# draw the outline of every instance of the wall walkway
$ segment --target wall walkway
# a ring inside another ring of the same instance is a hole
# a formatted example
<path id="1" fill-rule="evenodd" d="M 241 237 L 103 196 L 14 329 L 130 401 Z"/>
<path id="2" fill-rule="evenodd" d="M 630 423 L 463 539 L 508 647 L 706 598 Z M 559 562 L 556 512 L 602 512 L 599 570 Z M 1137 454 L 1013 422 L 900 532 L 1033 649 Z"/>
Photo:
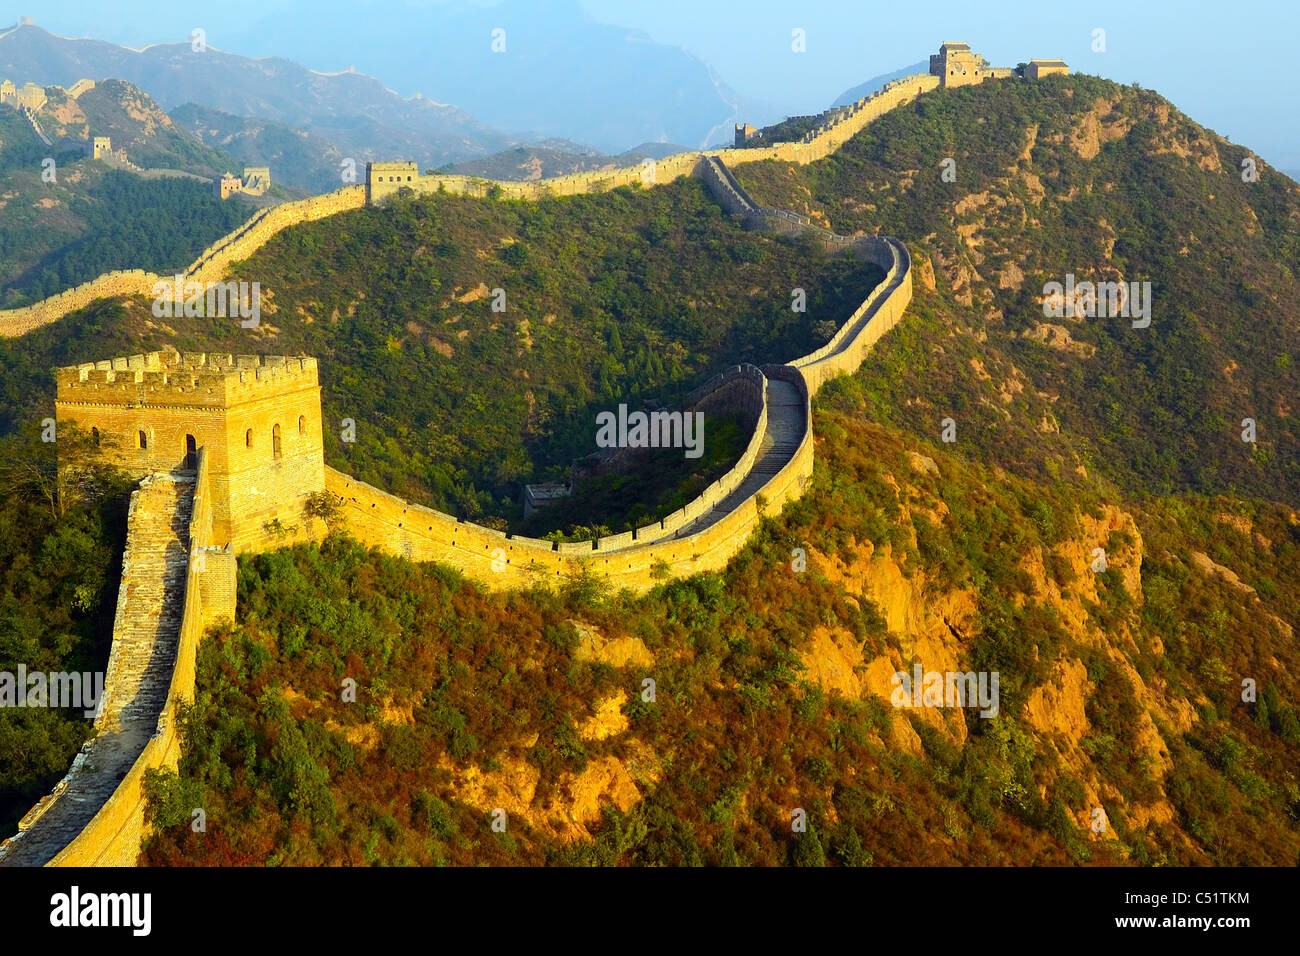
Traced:
<path id="1" fill-rule="evenodd" d="M 67 776 L 21 820 L 18 834 L 0 845 L 0 866 L 45 865 L 134 865 L 144 832 L 143 774 L 150 769 L 176 766 L 180 752 L 175 717 L 178 704 L 193 699 L 196 651 L 203 629 L 221 617 L 233 617 L 236 565 L 229 550 L 214 548 L 211 538 L 211 505 L 205 452 L 201 451 L 197 474 L 152 475 L 132 495 L 113 643 L 105 681 L 104 705 L 95 722 L 95 735 L 83 746 Z"/>

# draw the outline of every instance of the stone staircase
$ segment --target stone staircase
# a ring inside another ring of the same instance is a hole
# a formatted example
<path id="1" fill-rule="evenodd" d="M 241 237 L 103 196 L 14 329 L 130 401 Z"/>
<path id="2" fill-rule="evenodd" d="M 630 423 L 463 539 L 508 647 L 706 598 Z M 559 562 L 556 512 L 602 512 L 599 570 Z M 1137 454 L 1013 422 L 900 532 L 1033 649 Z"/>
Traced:
<path id="1" fill-rule="evenodd" d="M 679 539 L 698 533 L 728 515 L 747 499 L 756 493 L 789 462 L 797 450 L 807 428 L 804 411 L 804 403 L 796 386 L 792 383 L 768 378 L 766 387 L 767 425 L 754 465 L 739 486 L 707 512 L 678 529 L 674 536 Z"/>
<path id="2" fill-rule="evenodd" d="M 153 736 L 167 693 L 176 656 L 184 602 L 189 548 L 189 528 L 195 484 L 193 477 L 158 474 L 145 478 L 132 497 L 113 643 L 105 679 L 105 695 L 95 722 L 97 734 L 85 743 L 67 776 L 19 823 L 19 835 L 0 847 L 0 866 L 37 866 L 45 864 L 89 823 Z"/>

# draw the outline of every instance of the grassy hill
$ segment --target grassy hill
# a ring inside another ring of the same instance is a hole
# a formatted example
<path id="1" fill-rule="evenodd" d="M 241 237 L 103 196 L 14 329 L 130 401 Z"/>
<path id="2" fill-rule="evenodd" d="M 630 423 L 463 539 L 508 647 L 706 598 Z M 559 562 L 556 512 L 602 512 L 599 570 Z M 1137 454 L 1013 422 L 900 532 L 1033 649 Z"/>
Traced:
<path id="1" fill-rule="evenodd" d="M 1131 513 L 1064 485 L 1031 482 L 867 423 L 862 406 L 838 386 L 815 410 L 822 433 L 814 492 L 766 526 L 725 572 L 670 584 L 641 599 L 603 595 L 580 579 L 561 594 L 486 595 L 446 570 L 368 553 L 343 539 L 241 562 L 239 625 L 205 641 L 180 775 L 156 779 L 154 813 L 162 829 L 144 857 L 151 864 L 627 864 L 638 865 L 1139 864 L 1294 865 L 1300 850 L 1300 793 L 1295 776 L 1297 647 L 1286 623 L 1300 610 L 1300 525 L 1286 509 L 1210 499 L 1158 499 Z M 995 670 L 1002 676 L 999 714 L 891 708 L 888 674 L 923 667 Z M 1094 577 L 1086 560 L 1093 543 L 1110 549 L 1114 566 Z M 1259 701 L 1241 703 L 1239 673 L 1257 676 Z M 1240 583 L 1197 562 L 1206 552 L 1240 575 Z M 208 833 L 189 830 L 191 806 L 208 809 Z M 792 809 L 807 811 L 808 832 L 791 833 Z M 340 701 L 343 679 L 357 680 L 356 704 Z M 507 811 L 506 832 L 489 829 L 495 807 Z M 1103 838 L 1089 829 L 1099 807 L 1109 823 Z M 806 549 L 807 571 L 792 569 L 794 548 Z M 646 677 L 655 681 L 655 700 L 643 698 Z"/>
<path id="2" fill-rule="evenodd" d="M 318 135 L 273 121 L 240 116 L 188 102 L 170 112 L 171 119 L 179 126 L 191 132 L 204 142 L 237 159 L 241 165 L 270 166 L 274 182 L 312 193 L 328 192 L 345 184 L 342 178 L 344 156 L 336 146 Z M 364 176 L 364 163 L 358 163 L 358 177 Z"/>

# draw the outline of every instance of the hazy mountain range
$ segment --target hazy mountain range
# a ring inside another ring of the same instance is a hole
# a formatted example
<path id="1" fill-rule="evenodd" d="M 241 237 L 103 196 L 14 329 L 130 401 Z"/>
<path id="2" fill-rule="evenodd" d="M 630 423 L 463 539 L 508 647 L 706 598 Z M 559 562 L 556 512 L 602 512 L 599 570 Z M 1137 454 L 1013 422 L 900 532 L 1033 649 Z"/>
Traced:
<path id="1" fill-rule="evenodd" d="M 0 34 L 0 75 L 22 82 L 67 86 L 80 79 L 120 78 L 142 89 L 184 126 L 248 162 L 295 165 L 294 185 L 323 190 L 337 180 L 339 162 L 408 157 L 428 167 L 442 167 L 561 137 L 573 145 L 571 152 L 618 155 L 651 143 L 694 147 L 730 141 L 734 121 L 767 122 L 780 118 L 774 107 L 735 94 L 703 61 L 678 48 L 656 43 L 641 33 L 591 22 L 573 0 L 541 9 L 516 2 L 489 9 L 452 7 L 404 8 L 401 17 L 356 17 L 354 5 L 327 0 L 310 21 L 279 22 L 275 13 L 242 34 L 222 33 L 223 38 L 255 53 L 274 47 L 278 55 L 254 58 L 207 46 L 197 52 L 189 40 L 134 49 L 99 40 L 65 38 L 25 22 Z M 340 72 L 321 72 L 299 63 L 339 62 L 359 50 L 385 50 L 382 61 L 349 64 Z M 436 56 L 409 36 L 482 36 L 483 44 L 439 43 Z M 353 41 L 341 48 L 329 25 L 347 14 Z M 503 22 L 505 53 L 492 52 L 492 31 Z M 401 77 L 406 89 L 394 91 L 377 77 Z"/>
<path id="2" fill-rule="evenodd" d="M 272 53 L 306 63 L 348 66 L 380 78 L 404 95 L 420 93 L 454 104 L 485 123 L 531 141 L 558 135 L 615 155 L 643 142 L 675 142 L 697 147 L 731 139 L 734 123 L 743 119 L 758 126 L 782 118 L 775 106 L 737 94 L 703 61 L 678 47 L 657 43 L 642 31 L 592 21 L 576 0 L 508 0 L 493 7 L 459 4 L 407 5 L 382 16 L 383 7 L 357 4 L 356 0 L 320 0 L 310 20 L 280 9 L 242 31 L 224 26 L 233 46 L 252 54 Z M 504 51 L 493 52 L 494 30 L 500 29 Z"/>

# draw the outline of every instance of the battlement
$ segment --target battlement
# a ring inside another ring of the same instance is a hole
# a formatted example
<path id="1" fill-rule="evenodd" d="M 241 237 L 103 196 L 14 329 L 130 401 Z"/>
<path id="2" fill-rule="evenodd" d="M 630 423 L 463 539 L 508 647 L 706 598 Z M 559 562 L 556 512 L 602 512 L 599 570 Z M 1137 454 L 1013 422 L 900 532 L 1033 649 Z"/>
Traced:
<path id="1" fill-rule="evenodd" d="M 317 360 L 312 357 L 237 355 L 226 353 L 185 353 L 158 351 L 57 369 L 57 401 L 62 404 L 79 403 L 137 406 L 175 404 L 227 408 L 281 392 L 319 386 Z"/>

